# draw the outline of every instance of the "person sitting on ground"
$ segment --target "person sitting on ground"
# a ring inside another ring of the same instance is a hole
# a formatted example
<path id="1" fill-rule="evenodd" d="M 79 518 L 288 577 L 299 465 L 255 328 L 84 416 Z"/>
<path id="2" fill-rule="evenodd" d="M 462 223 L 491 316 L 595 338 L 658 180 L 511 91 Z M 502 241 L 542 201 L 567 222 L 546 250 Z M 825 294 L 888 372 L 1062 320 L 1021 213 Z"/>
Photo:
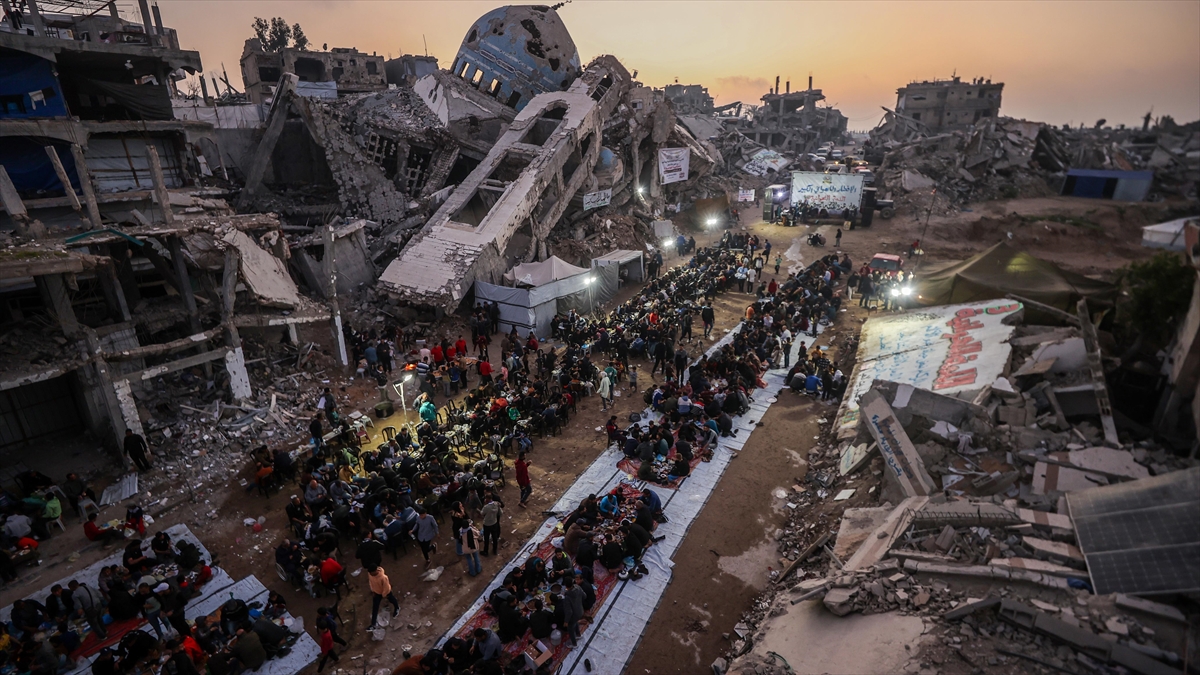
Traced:
<path id="1" fill-rule="evenodd" d="M 100 527 L 97 523 L 97 513 L 91 513 L 83 527 L 85 536 L 90 541 L 100 541 L 106 544 L 125 539 L 123 533 L 120 529 L 108 527 Z"/>

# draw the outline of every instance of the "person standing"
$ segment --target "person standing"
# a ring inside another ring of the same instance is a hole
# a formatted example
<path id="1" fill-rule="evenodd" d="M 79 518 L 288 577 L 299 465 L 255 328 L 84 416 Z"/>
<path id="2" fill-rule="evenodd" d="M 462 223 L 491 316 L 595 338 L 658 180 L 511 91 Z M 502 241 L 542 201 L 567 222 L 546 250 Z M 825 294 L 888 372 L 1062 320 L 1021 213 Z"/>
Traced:
<path id="1" fill-rule="evenodd" d="M 489 495 L 485 499 L 485 503 L 482 509 L 483 541 L 482 555 L 487 556 L 489 543 L 492 547 L 492 555 L 498 554 L 498 544 L 500 532 L 500 520 L 503 504 L 493 495 Z"/>
<path id="2" fill-rule="evenodd" d="M 439 532 L 437 520 L 423 508 L 418 508 L 418 515 L 414 529 L 414 534 L 422 551 L 425 561 L 425 568 L 431 565 L 430 552 L 436 552 L 437 548 L 435 540 Z"/>
<path id="3" fill-rule="evenodd" d="M 369 584 L 372 595 L 372 611 L 371 622 L 368 630 L 374 630 L 377 626 L 378 613 L 384 597 L 393 605 L 392 618 L 396 617 L 399 612 L 399 604 L 393 592 L 392 587 L 384 569 L 380 566 L 369 572 Z M 332 637 L 330 637 L 330 648 L 332 648 Z"/>
<path id="4" fill-rule="evenodd" d="M 492 301 L 488 306 L 488 314 L 491 330 L 491 334 L 495 334 L 499 332 L 500 312 L 497 301 Z"/>
<path id="5" fill-rule="evenodd" d="M 348 643 L 337 633 L 337 625 L 335 617 L 330 615 L 330 610 L 324 606 L 317 609 L 317 617 L 315 623 L 315 627 L 319 633 L 328 630 L 331 635 L 332 642 L 347 647 Z"/>
<path id="6" fill-rule="evenodd" d="M 520 452 L 514 466 L 516 479 L 520 492 L 519 506 L 523 508 L 527 508 L 527 503 L 532 491 L 531 483 L 528 470 L 531 463 L 527 461 L 525 452 Z"/>
<path id="7" fill-rule="evenodd" d="M 711 304 L 706 304 L 701 311 L 701 316 L 704 327 L 704 337 L 709 338 L 713 327 L 715 314 Z"/>
<path id="8" fill-rule="evenodd" d="M 336 663 L 339 659 L 338 655 L 334 652 L 333 648 L 334 642 L 332 633 L 328 626 L 320 629 L 320 651 L 321 657 L 318 664 L 317 672 L 321 673 L 330 658 Z"/>
<path id="9" fill-rule="evenodd" d="M 577 644 L 578 630 L 578 623 L 584 616 L 583 603 L 585 592 L 575 584 L 574 576 L 570 574 L 562 578 L 564 590 L 563 595 L 564 623 L 573 646 Z"/>
<path id="10" fill-rule="evenodd" d="M 76 580 L 71 580 L 68 585 L 71 599 L 82 612 L 91 630 L 102 640 L 106 639 L 107 635 L 101 615 L 101 610 L 104 598 L 96 591 Z"/>
<path id="11" fill-rule="evenodd" d="M 456 534 L 459 546 L 467 562 L 468 576 L 474 577 L 482 573 L 482 568 L 479 553 L 480 533 L 474 528 L 469 517 Z"/>
<path id="12" fill-rule="evenodd" d="M 598 391 L 601 401 L 602 407 L 602 411 L 607 411 L 608 407 L 613 405 L 613 385 L 609 375 L 607 372 L 602 371 Z"/>
<path id="13" fill-rule="evenodd" d="M 128 457 L 135 465 L 139 472 L 148 471 L 153 467 L 148 458 L 149 450 L 146 440 L 139 434 L 135 434 L 132 429 L 126 429 L 124 441 L 124 449 Z"/>
<path id="14" fill-rule="evenodd" d="M 843 236 L 843 232 L 840 227 L 836 230 L 835 237 L 835 248 L 840 248 L 842 236 Z"/>

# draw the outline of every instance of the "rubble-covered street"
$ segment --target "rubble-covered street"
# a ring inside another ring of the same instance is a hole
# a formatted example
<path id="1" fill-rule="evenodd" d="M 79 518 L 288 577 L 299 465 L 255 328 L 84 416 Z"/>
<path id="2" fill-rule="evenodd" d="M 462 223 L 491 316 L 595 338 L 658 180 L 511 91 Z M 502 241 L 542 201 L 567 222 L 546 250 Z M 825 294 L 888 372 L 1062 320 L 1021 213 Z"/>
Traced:
<path id="1" fill-rule="evenodd" d="M 1020 36 L 1002 21 L 966 23 L 975 3 L 941 7 L 947 31 L 977 36 L 912 47 L 906 6 L 842 5 L 831 43 L 782 31 L 824 31 L 822 4 L 772 3 L 768 13 L 733 3 L 702 3 L 669 22 L 656 18 L 673 3 L 467 6 L 408 2 L 400 24 L 391 5 L 287 3 L 288 17 L 257 17 L 261 4 L 3 0 L 0 52 L 0 674 L 63 675 L 400 675 L 643 674 L 1186 675 L 1200 671 L 1200 119 L 1186 96 L 1199 78 L 1200 16 L 1192 6 L 1091 6 L 1093 30 L 1056 20 L 1059 2 L 1026 7 Z M 1118 92 L 1110 63 L 1075 81 L 1089 33 L 1107 46 L 1116 30 L 1147 62 Z M 997 57 L 989 41 L 1022 42 L 1039 72 Z M 935 62 L 942 78 L 918 79 Z"/>

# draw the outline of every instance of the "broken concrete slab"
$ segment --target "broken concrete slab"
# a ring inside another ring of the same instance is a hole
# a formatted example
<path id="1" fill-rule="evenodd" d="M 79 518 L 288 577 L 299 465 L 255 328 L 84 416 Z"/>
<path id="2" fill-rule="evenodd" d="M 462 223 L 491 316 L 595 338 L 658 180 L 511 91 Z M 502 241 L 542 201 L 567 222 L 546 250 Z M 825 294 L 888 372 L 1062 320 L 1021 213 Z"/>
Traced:
<path id="1" fill-rule="evenodd" d="M 989 596 L 989 597 L 979 600 L 962 604 L 943 614 L 943 618 L 947 620 L 957 620 L 963 617 L 983 611 L 986 611 L 999 606 L 1002 599 L 998 596 Z"/>
<path id="2" fill-rule="evenodd" d="M 850 571 L 867 568 L 874 565 L 882 560 L 896 540 L 907 528 L 912 519 L 912 513 L 928 503 L 929 497 L 912 497 L 901 502 L 861 545 L 845 564 L 844 569 Z"/>
<path id="3" fill-rule="evenodd" d="M 842 519 L 837 531 L 837 537 L 834 547 L 834 553 L 840 560 L 845 560 L 851 556 L 868 537 L 872 536 L 876 529 L 885 522 L 894 509 L 888 506 L 868 508 L 847 508 L 843 513 Z"/>
<path id="4" fill-rule="evenodd" d="M 853 596 L 857 592 L 857 588 L 831 588 L 825 595 L 822 602 L 827 609 L 837 616 L 845 616 L 854 610 Z"/>
<path id="5" fill-rule="evenodd" d="M 962 576 L 975 578 L 1023 581 L 1051 588 L 1066 590 L 1069 586 L 1066 579 L 1022 569 L 1009 569 L 987 565 L 957 565 L 926 563 L 910 559 L 905 562 L 904 569 L 913 574 L 931 574 L 937 576 Z"/>
<path id="6" fill-rule="evenodd" d="M 1069 516 L 1064 514 L 1060 514 L 1034 510 L 1030 509 L 1019 508 L 1015 510 L 1017 515 L 1024 522 L 1054 530 L 1073 531 L 1074 529 Z"/>
<path id="7" fill-rule="evenodd" d="M 1125 594 L 1117 593 L 1114 600 L 1117 607 L 1128 610 L 1141 612 L 1150 615 L 1182 623 L 1187 623 L 1187 617 L 1176 608 L 1169 605 Z"/>
<path id="8" fill-rule="evenodd" d="M 1039 558 L 1062 564 L 1085 567 L 1084 554 L 1075 546 L 1066 543 L 1047 540 L 1035 537 L 1025 536 L 1021 541 Z"/>
<path id="9" fill-rule="evenodd" d="M 1078 450 L 1071 450 L 1066 453 L 1052 453 L 1051 456 L 1057 459 L 1065 459 L 1073 466 L 1082 470 L 1092 471 L 1110 477 L 1114 476 L 1130 479 L 1146 478 L 1150 476 L 1149 470 L 1136 462 L 1130 452 L 1106 447 L 1091 447 Z"/>
<path id="10" fill-rule="evenodd" d="M 874 438 L 892 475 L 898 482 L 906 497 L 927 496 L 935 492 L 936 488 L 923 463 L 920 456 L 890 406 L 878 391 L 870 391 L 861 398 L 860 405 L 863 419 Z"/>
<path id="11" fill-rule="evenodd" d="M 955 527 L 976 526 L 1004 526 L 1019 523 L 1019 517 L 1007 507 L 989 502 L 966 500 L 959 500 L 940 503 L 927 503 L 913 517 L 924 525 L 933 524 L 947 524 Z"/>
<path id="12" fill-rule="evenodd" d="M 235 229 L 230 231 L 222 238 L 225 243 L 237 249 L 239 254 L 241 275 L 248 289 L 264 305 L 288 309 L 296 308 L 301 302 L 297 287 L 287 270 L 284 262 L 262 248 L 247 234 Z"/>
<path id="13" fill-rule="evenodd" d="M 1031 486 L 1033 494 L 1043 495 L 1053 492 L 1071 492 L 1109 484 L 1108 480 L 1101 475 L 1046 462 L 1040 461 L 1035 464 Z"/>
<path id="14" fill-rule="evenodd" d="M 990 561 L 989 565 L 997 568 L 1009 570 L 1018 569 L 1067 578 L 1078 578 L 1087 577 L 1086 573 L 1074 568 L 1039 559 L 1020 557 L 997 558 Z"/>

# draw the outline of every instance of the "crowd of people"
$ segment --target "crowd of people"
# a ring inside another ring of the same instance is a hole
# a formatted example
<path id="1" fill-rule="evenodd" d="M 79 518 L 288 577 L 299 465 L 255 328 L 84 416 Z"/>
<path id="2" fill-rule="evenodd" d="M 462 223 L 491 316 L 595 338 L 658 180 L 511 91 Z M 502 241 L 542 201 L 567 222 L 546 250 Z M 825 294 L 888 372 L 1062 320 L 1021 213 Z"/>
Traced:
<path id="1" fill-rule="evenodd" d="M 101 566 L 92 579 L 77 575 L 62 583 L 53 585 L 44 597 L 31 596 L 14 601 L 8 621 L 0 625 L 0 672 L 39 675 L 56 675 L 76 669 L 79 660 L 95 655 L 90 671 L 95 675 L 127 675 L 133 673 L 160 673 L 164 675 L 234 675 L 258 669 L 268 658 L 285 655 L 298 637 L 281 623 L 287 610 L 285 598 L 272 591 L 266 603 L 250 605 L 233 597 L 220 608 L 219 621 L 203 616 L 185 620 L 185 607 L 213 577 L 213 570 L 197 545 L 185 539 L 175 540 L 164 530 L 147 539 L 136 535 L 145 533 L 144 513 L 134 503 L 127 514 L 126 528 L 133 536 L 124 543 L 120 564 Z M 144 622 L 151 630 L 137 629 Z"/>
<path id="2" fill-rule="evenodd" d="M 790 368 L 790 375 L 813 373 L 832 382 L 844 380 L 818 349 L 811 356 L 802 338 L 798 350 L 792 344 L 803 336 L 816 336 L 819 325 L 832 322 L 842 303 L 836 285 L 852 269 L 849 257 L 832 254 L 783 279 L 762 279 L 771 259 L 771 247 L 753 235 L 726 233 L 717 247 L 699 249 L 693 259 L 650 280 L 639 293 L 605 316 L 586 316 L 572 312 L 555 318 L 553 330 L 569 357 L 559 383 L 585 396 L 594 389 L 600 394 L 602 409 L 611 401 L 611 387 L 626 380 L 656 415 L 627 425 L 612 416 L 606 425 L 609 442 L 621 446 L 627 457 L 639 460 L 638 479 L 668 485 L 690 474 L 692 462 L 712 453 L 720 437 L 735 434 L 733 418 L 746 412 L 769 367 Z M 426 653 L 412 656 L 393 673 L 501 673 L 500 656 L 512 642 L 532 638 L 551 644 L 575 640 L 597 597 L 596 575 L 601 569 L 619 578 L 636 579 L 647 573 L 641 557 L 655 542 L 654 528 L 665 519 L 659 498 L 652 489 L 628 496 L 622 487 L 600 497 L 590 494 L 576 509 L 562 518 L 562 535 L 555 537 L 549 559 L 534 555 L 509 572 L 487 601 L 490 626 L 477 626 Z M 715 340 L 713 298 L 737 288 L 756 297 L 746 309 L 740 329 L 721 348 L 701 354 L 707 340 Z M 469 558 L 479 546 L 479 534 L 469 517 L 457 516 L 453 528 L 456 545 Z M 638 358 L 650 361 L 650 381 L 644 391 L 638 387 Z M 832 384 L 815 392 L 826 398 L 840 395 Z M 789 363 L 792 350 L 797 352 L 796 365 Z"/>

